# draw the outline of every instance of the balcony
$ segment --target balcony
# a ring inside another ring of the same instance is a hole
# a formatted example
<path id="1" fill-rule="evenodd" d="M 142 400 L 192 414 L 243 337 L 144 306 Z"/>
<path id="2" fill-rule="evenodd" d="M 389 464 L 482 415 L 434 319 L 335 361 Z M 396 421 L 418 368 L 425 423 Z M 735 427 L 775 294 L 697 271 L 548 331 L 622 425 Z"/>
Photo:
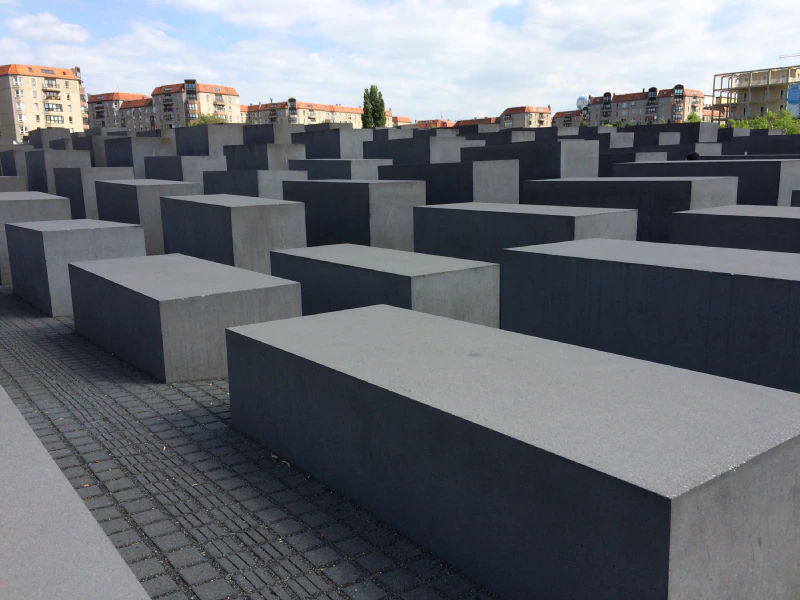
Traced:
<path id="1" fill-rule="evenodd" d="M 43 89 L 60 89 L 60 85 L 57 82 L 53 81 L 43 80 L 43 81 L 42 85 Z"/>

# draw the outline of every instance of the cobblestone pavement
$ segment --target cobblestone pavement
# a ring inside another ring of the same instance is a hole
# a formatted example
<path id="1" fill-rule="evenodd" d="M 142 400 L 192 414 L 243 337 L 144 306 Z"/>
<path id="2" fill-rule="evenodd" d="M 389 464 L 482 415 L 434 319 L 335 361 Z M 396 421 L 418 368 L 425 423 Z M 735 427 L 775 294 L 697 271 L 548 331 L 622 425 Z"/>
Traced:
<path id="1" fill-rule="evenodd" d="M 202 600 L 331 598 L 427 600 L 432 599 L 484 599 L 490 596 L 455 570 L 354 505 L 230 427 L 229 398 L 225 379 L 164 385 L 97 348 L 75 334 L 71 319 L 48 318 L 0 287 L 0 382 L 152 598 L 167 600 L 197 598 Z"/>

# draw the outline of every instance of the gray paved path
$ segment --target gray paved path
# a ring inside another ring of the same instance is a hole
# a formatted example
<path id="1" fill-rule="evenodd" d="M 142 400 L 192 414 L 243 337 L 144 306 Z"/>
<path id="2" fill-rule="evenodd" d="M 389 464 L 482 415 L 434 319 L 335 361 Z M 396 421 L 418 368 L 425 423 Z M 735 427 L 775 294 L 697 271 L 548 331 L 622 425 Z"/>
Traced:
<path id="1" fill-rule="evenodd" d="M 163 385 L 78 337 L 70 319 L 50 319 L 0 287 L 0 382 L 151 596 L 160 599 L 268 599 L 330 598 L 427 600 L 432 599 L 483 599 L 491 597 L 468 579 L 349 502 L 231 428 L 227 380 L 201 381 Z"/>

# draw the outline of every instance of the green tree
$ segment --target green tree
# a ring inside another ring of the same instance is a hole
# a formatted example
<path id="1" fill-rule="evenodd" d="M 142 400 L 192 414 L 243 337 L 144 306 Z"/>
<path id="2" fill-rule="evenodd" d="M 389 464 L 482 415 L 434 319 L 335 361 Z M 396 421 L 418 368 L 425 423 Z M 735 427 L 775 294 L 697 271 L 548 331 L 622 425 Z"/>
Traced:
<path id="1" fill-rule="evenodd" d="M 701 122 L 702 120 L 700 116 L 695 112 L 691 112 L 688 116 L 686 120 L 687 123 L 692 123 Z"/>
<path id="2" fill-rule="evenodd" d="M 190 126 L 203 125 L 217 124 L 221 124 L 226 122 L 224 118 L 219 116 L 203 114 L 199 114 L 197 118 L 189 123 Z"/>
<path id="3" fill-rule="evenodd" d="M 620 129 L 624 127 L 624 124 L 622 120 L 620 118 L 613 123 L 612 122 L 612 126 L 617 128 Z"/>
<path id="4" fill-rule="evenodd" d="M 384 127 L 386 123 L 385 104 L 382 93 L 376 85 L 372 85 L 364 90 L 364 94 L 362 120 L 362 128 L 369 128 Z"/>
<path id="5" fill-rule="evenodd" d="M 584 121 L 582 121 L 579 126 L 582 127 L 587 127 L 588 125 L 588 123 Z"/>
<path id="6" fill-rule="evenodd" d="M 733 119 L 729 121 L 729 126 L 736 128 L 763 129 L 774 129 L 781 130 L 790 135 L 800 134 L 800 121 L 796 118 L 786 109 L 782 109 L 777 114 L 769 111 L 764 115 L 760 115 L 751 119 L 743 119 L 739 120 Z"/>

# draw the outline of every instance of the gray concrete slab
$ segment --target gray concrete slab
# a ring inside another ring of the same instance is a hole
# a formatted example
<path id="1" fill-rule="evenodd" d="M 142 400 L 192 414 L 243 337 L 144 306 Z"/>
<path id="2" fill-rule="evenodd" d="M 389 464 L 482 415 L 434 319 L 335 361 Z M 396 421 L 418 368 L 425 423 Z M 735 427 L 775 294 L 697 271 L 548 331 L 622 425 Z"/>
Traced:
<path id="1" fill-rule="evenodd" d="M 795 394 L 386 306 L 377 306 L 230 329 L 228 333 L 232 425 L 266 445 L 270 451 L 364 505 L 380 518 L 429 547 L 505 598 L 569 598 L 661 600 L 665 598 L 792 599 L 800 593 L 795 567 L 800 483 L 795 472 L 800 453 L 800 404 Z"/>
<path id="2" fill-rule="evenodd" d="M 294 159 L 306 159 L 305 145 L 299 144 L 252 144 L 250 145 L 224 146 L 224 153 L 226 164 L 222 169 L 233 170 L 289 170 L 289 162 Z"/>
<path id="3" fill-rule="evenodd" d="M 292 144 L 305 144 L 305 154 L 303 158 L 314 159 L 330 158 L 337 159 L 365 159 L 363 146 L 364 142 L 371 142 L 373 138 L 373 133 L 371 129 L 337 128 L 333 129 L 323 128 L 309 130 L 308 127 L 305 132 L 292 134 Z"/>
<path id="4" fill-rule="evenodd" d="M 227 194 L 275 199 L 284 199 L 283 181 L 307 181 L 307 173 L 300 171 L 239 170 L 237 171 L 205 171 L 204 176 L 204 194 Z"/>
<path id="5" fill-rule="evenodd" d="M 221 194 L 198 196 L 167 196 L 161 198 L 161 210 L 165 253 L 178 253 L 267 274 L 271 272 L 270 250 L 306 247 L 305 204 L 297 202 Z"/>
<path id="6" fill-rule="evenodd" d="M 278 123 L 268 123 L 270 124 L 246 125 L 243 126 L 243 141 L 244 145 L 257 144 L 292 144 L 291 137 L 292 133 L 299 133 L 305 131 L 305 126 L 300 124 Z"/>
<path id="7" fill-rule="evenodd" d="M 53 150 L 48 149 L 44 150 L 36 150 L 25 153 L 28 189 L 32 191 L 38 191 L 43 193 L 56 194 L 54 168 L 63 167 L 91 167 L 91 157 L 87 151 Z"/>
<path id="8" fill-rule="evenodd" d="M 91 158 L 91 165 L 94 167 L 106 167 L 105 144 L 106 136 L 93 135 L 82 137 L 73 137 L 72 142 L 72 149 L 77 150 L 84 150 L 89 151 Z"/>
<path id="9" fill-rule="evenodd" d="M 0 503 L 2 507 L 2 534 L 0 538 L 0 562 L 3 566 L 3 575 L 0 579 L 0 597 L 10 599 L 104 598 L 110 600 L 148 600 L 149 596 L 135 577 L 107 536 L 4 390 L 0 388 L 0 468 L 3 484 L 0 488 Z"/>
<path id="10" fill-rule="evenodd" d="M 167 382 L 227 377 L 224 329 L 233 326 L 299 316 L 301 312 L 300 287 L 297 283 L 258 273 L 178 254 L 70 263 L 69 269 L 76 332 L 103 348 L 142 369 L 158 379 Z"/>
<path id="11" fill-rule="evenodd" d="M 780 252 L 800 253 L 800 207 L 738 205 L 732 206 L 677 212 L 672 214 L 671 241 L 676 244 L 709 246 Z"/>
<path id="12" fill-rule="evenodd" d="M 498 160 L 496 161 L 483 161 L 410 165 L 387 166 L 378 168 L 380 179 L 393 180 L 423 180 L 426 185 L 426 200 L 429 205 L 470 202 L 519 203 L 519 160 Z"/>
<path id="13" fill-rule="evenodd" d="M 800 391 L 800 373 L 795 367 L 800 357 L 800 347 L 797 343 L 796 295 L 800 278 L 800 256 L 788 253 L 601 239 L 595 239 L 504 250 L 502 260 L 501 297 L 501 327 L 508 330 L 791 391 Z"/>
<path id="14" fill-rule="evenodd" d="M 718 141 L 719 123 L 700 123 L 676 123 L 653 125 L 646 125 L 626 126 L 623 131 L 630 131 L 648 133 L 660 133 L 676 132 L 680 134 L 682 143 L 714 143 Z"/>
<path id="15" fill-rule="evenodd" d="M 664 161 L 669 160 L 667 152 L 643 151 L 645 152 L 605 153 L 601 153 L 599 157 L 598 170 L 599 177 L 612 177 L 614 174 L 614 168 L 616 164 L 630 162 L 641 162 Z"/>
<path id="16" fill-rule="evenodd" d="M 416 252 L 499 263 L 503 249 L 529 245 L 598 237 L 635 240 L 637 231 L 637 211 L 596 208 L 479 203 L 449 204 L 414 208 L 414 248 Z"/>
<path id="17" fill-rule="evenodd" d="M 0 193 L 7 192 L 28 191 L 26 179 L 20 176 L 0 176 Z"/>
<path id="18" fill-rule="evenodd" d="M 715 177 L 738 176 L 738 185 L 737 202 L 741 204 L 790 206 L 792 189 L 800 189 L 800 160 L 703 160 L 693 161 L 630 163 L 618 164 L 615 168 L 615 175 L 619 177 L 679 177 L 692 176 Z"/>
<path id="19" fill-rule="evenodd" d="M 379 167 L 392 165 L 392 159 L 305 159 L 303 160 L 288 160 L 288 166 L 289 170 L 303 171 L 307 172 L 309 180 L 328 179 L 379 180 Z"/>
<path id="20" fill-rule="evenodd" d="M 144 179 L 134 179 L 134 180 L 96 181 L 96 193 L 99 219 L 104 220 L 143 225 L 146 245 L 148 255 L 164 254 L 164 241 L 161 212 L 161 197 L 177 195 L 198 195 L 202 193 L 199 183 Z"/>
<path id="21" fill-rule="evenodd" d="M 12 276 L 9 258 L 5 225 L 11 223 L 45 220 L 71 219 L 69 199 L 34 191 L 35 192 L 10 192 L 0 193 L 0 285 L 12 285 Z"/>
<path id="22" fill-rule="evenodd" d="M 27 171 L 25 155 L 28 152 L 34 150 L 33 146 L 28 144 L 22 144 L 6 150 L 0 151 L 0 165 L 4 176 L 18 176 L 23 178 L 27 182 Z"/>
<path id="23" fill-rule="evenodd" d="M 134 176 L 138 179 L 145 179 L 145 171 L 144 158 L 155 156 L 176 156 L 174 140 L 162 137 L 120 137 L 118 138 L 106 138 L 105 143 L 106 166 L 111 167 L 129 166 L 134 168 Z"/>
<path id="24" fill-rule="evenodd" d="M 39 127 L 39 128 L 31 130 L 29 134 L 29 142 L 37 149 L 50 149 L 50 142 L 54 140 L 67 139 L 71 139 L 71 133 L 67 129 L 59 128 L 45 128 Z"/>
<path id="25" fill-rule="evenodd" d="M 485 140 L 468 140 L 464 138 L 450 137 L 441 137 L 437 135 L 430 136 L 388 140 L 377 145 L 373 142 L 364 143 L 364 156 L 368 158 L 383 158 L 392 159 L 394 165 L 408 165 L 461 162 L 461 148 L 481 148 L 485 146 Z"/>
<path id="26" fill-rule="evenodd" d="M 72 304 L 68 270 L 69 262 L 140 256 L 146 255 L 144 232 L 141 226 L 106 221 L 82 219 L 65 220 L 26 222 L 5 225 L 11 272 L 15 274 L 13 285 L 14 293 L 50 316 L 72 316 Z"/>
<path id="27" fill-rule="evenodd" d="M 177 156 L 224 156 L 224 146 L 243 144 L 243 124 L 225 123 L 225 124 L 199 125 L 188 127 L 182 127 L 174 129 L 175 135 L 175 145 Z"/>
<path id="28" fill-rule="evenodd" d="M 413 226 L 413 207 L 425 205 L 425 183 L 421 181 L 319 180 L 313 181 L 284 181 L 284 199 L 305 203 L 306 230 L 307 244 L 313 246 L 348 243 L 411 251 L 414 243 Z"/>
<path id="29" fill-rule="evenodd" d="M 134 178 L 133 167 L 62 167 L 53 169 L 57 195 L 69 198 L 73 219 L 97 219 L 98 215 L 96 189 L 95 182 L 99 180 L 122 180 Z"/>
<path id="30" fill-rule="evenodd" d="M 199 183 L 201 192 L 203 193 L 204 172 L 226 170 L 225 156 L 187 156 L 159 157 L 144 157 L 145 173 L 145 178 Z"/>
<path id="31" fill-rule="evenodd" d="M 301 283 L 303 315 L 308 315 L 381 304 L 385 304 L 492 327 L 499 327 L 499 265 L 482 262 L 350 244 L 341 244 L 277 251 L 272 251 L 273 275 Z"/>
<path id="32" fill-rule="evenodd" d="M 670 238 L 671 214 L 678 211 L 736 204 L 738 183 L 735 177 L 606 177 L 602 178 L 569 178 L 548 180 L 526 181 L 521 200 L 523 204 L 540 205 L 583 206 L 601 208 L 637 209 L 638 213 L 637 239 L 641 241 L 668 242 Z"/>

